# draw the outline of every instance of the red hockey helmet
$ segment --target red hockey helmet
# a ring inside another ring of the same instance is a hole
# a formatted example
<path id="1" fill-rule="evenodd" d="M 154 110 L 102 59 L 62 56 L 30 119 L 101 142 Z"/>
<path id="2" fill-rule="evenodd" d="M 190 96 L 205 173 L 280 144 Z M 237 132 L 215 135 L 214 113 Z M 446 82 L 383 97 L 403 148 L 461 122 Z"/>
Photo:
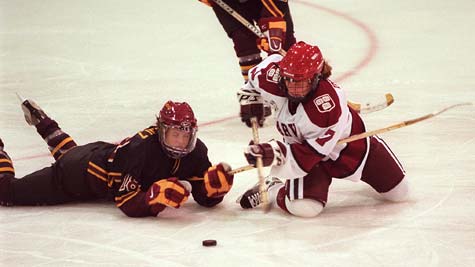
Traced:
<path id="1" fill-rule="evenodd" d="M 324 66 L 324 60 L 321 52 L 318 46 L 313 46 L 301 41 L 291 46 L 291 47 L 283 58 L 278 64 L 281 78 L 280 83 L 281 88 L 286 92 L 289 98 L 299 101 L 303 101 L 304 97 L 297 97 L 293 96 L 293 92 L 289 92 L 289 90 L 285 84 L 285 80 L 293 82 L 307 80 L 310 86 L 308 88 L 300 89 L 300 91 L 295 93 L 300 95 L 304 89 L 305 96 L 316 89 L 319 79 L 319 78 Z"/>
<path id="2" fill-rule="evenodd" d="M 197 122 L 192 109 L 186 102 L 179 102 L 167 101 L 161 110 L 157 118 L 160 132 L 159 137 L 162 146 L 171 158 L 180 158 L 188 154 L 195 148 L 196 142 Z M 179 146 L 170 142 L 167 137 L 167 131 L 172 128 L 176 129 L 182 132 L 186 132 L 189 136 L 187 144 Z"/>
<path id="3" fill-rule="evenodd" d="M 317 75 L 321 74 L 324 64 L 324 60 L 321 52 L 318 46 L 313 46 L 301 41 L 292 46 L 287 53 L 283 58 L 278 64 L 280 69 L 280 76 L 295 80 L 312 79 Z"/>

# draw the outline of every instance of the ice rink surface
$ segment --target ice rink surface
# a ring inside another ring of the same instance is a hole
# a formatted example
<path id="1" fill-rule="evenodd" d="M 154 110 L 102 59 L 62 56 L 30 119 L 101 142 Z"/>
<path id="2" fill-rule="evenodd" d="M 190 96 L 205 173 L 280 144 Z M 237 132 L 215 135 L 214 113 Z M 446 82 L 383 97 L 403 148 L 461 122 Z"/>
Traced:
<path id="1" fill-rule="evenodd" d="M 451 110 L 427 121 L 381 135 L 403 163 L 412 187 L 410 201 L 394 205 L 380 200 L 375 192 L 365 184 L 334 179 L 325 211 L 315 219 L 301 219 L 289 216 L 277 209 L 265 214 L 259 209 L 244 212 L 234 200 L 257 180 L 255 170 L 236 175 L 234 186 L 222 204 L 212 209 L 201 208 L 192 199 L 178 210 L 169 209 L 157 218 L 129 219 L 111 203 L 84 203 L 45 207 L 0 207 L 0 266 L 350 266 L 475 266 L 475 108 L 468 106 Z M 33 128 L 26 125 L 15 92 L 33 99 L 81 144 L 100 140 L 116 142 L 152 124 L 156 113 L 166 100 L 187 101 L 192 105 L 201 125 L 199 137 L 208 145 L 212 162 L 226 161 L 236 168 L 246 164 L 241 152 L 251 138 L 251 130 L 240 123 L 235 93 L 242 81 L 232 46 L 211 10 L 197 1 L 142 1 L 0 0 L 0 135 L 20 177 L 53 162 L 44 143 Z M 364 115 L 368 129 L 375 129 L 427 114 L 453 104 L 475 100 L 474 53 L 475 0 L 328 1 L 299 0 L 290 2 L 297 38 L 318 45 L 333 67 L 333 79 L 345 89 L 351 100 L 362 102 L 376 100 L 389 91 L 395 96 L 395 103 L 385 110 Z M 270 120 L 260 132 L 262 140 L 279 137 Z M 200 246 L 203 239 L 217 239 L 218 245 L 211 248 Z"/>

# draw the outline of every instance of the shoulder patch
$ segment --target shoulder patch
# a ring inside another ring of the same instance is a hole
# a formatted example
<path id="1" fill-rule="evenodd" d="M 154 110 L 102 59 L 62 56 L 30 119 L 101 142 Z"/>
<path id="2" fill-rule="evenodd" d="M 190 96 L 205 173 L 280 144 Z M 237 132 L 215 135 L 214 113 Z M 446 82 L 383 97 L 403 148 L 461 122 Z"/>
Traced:
<path id="1" fill-rule="evenodd" d="M 277 84 L 279 82 L 280 76 L 280 70 L 277 66 L 276 64 L 271 64 L 271 67 L 267 70 L 266 75 L 266 80 L 269 82 Z"/>
<path id="2" fill-rule="evenodd" d="M 313 101 L 319 112 L 322 113 L 329 112 L 335 108 L 335 103 L 329 94 L 324 94 L 314 99 L 314 101 Z"/>

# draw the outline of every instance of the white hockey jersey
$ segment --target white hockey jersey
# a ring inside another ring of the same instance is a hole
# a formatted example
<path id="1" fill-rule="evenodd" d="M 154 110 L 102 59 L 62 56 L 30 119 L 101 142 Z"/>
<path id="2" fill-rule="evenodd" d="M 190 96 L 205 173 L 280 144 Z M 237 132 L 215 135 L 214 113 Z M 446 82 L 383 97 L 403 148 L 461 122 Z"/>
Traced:
<path id="1" fill-rule="evenodd" d="M 337 85 L 329 80 L 320 80 L 316 89 L 308 100 L 303 103 L 294 103 L 290 101 L 278 84 L 280 78 L 279 69 L 276 63 L 282 59 L 282 55 L 272 55 L 250 70 L 249 81 L 242 89 L 258 90 L 264 101 L 273 107 L 276 118 L 276 128 L 282 136 L 286 146 L 285 159 L 285 164 L 272 167 L 271 174 L 284 179 L 293 179 L 306 176 L 314 166 L 320 165 L 334 178 L 345 178 L 355 181 L 360 180 L 363 167 L 367 157 L 369 147 L 368 138 L 344 144 L 337 144 L 338 140 L 365 131 L 364 123 L 358 114 L 347 106 L 347 100 L 344 91 Z"/>

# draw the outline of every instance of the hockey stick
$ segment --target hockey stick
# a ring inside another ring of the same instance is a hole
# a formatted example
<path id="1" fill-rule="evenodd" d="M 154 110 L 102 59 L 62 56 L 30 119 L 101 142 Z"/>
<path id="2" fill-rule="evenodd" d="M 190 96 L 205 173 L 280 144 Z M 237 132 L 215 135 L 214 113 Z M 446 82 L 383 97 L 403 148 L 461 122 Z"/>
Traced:
<path id="1" fill-rule="evenodd" d="M 370 113 L 381 110 L 389 106 L 394 102 L 394 98 L 391 93 L 386 93 L 384 97 L 386 99 L 379 101 L 381 102 L 373 103 L 368 103 L 364 104 L 353 102 L 349 100 L 347 102 L 348 106 L 349 106 L 356 111 L 361 114 L 365 114 Z"/>
<path id="2" fill-rule="evenodd" d="M 257 168 L 253 165 L 249 164 L 249 165 L 244 166 L 228 171 L 227 174 L 233 175 L 238 173 L 254 169 L 255 168 Z M 205 179 L 202 177 L 193 177 L 188 179 L 188 180 L 193 181 L 201 181 Z"/>
<path id="3" fill-rule="evenodd" d="M 250 170 L 255 168 L 254 165 L 250 164 L 249 165 L 243 166 L 236 169 L 234 169 L 226 173 L 230 174 L 234 175 L 234 174 Z"/>
<path id="4" fill-rule="evenodd" d="M 259 190 L 261 194 L 262 206 L 264 212 L 267 213 L 270 209 L 271 207 L 269 202 L 268 193 L 265 187 L 265 180 L 263 172 L 263 163 L 262 158 L 263 157 L 260 156 L 256 157 L 256 166 L 258 175 L 259 189 Z M 252 117 L 251 120 L 252 127 L 253 139 L 254 144 L 259 144 L 258 124 L 257 117 Z"/>
<path id="5" fill-rule="evenodd" d="M 218 5 L 225 11 L 257 36 L 260 38 L 267 38 L 261 31 L 260 29 L 243 17 L 227 4 L 221 0 L 210 0 Z M 374 112 L 385 108 L 392 104 L 394 100 L 393 96 L 389 93 L 385 95 L 385 101 L 373 105 L 369 103 L 364 104 L 356 103 L 357 102 L 348 101 L 348 105 L 352 107 L 356 112 L 363 114 Z M 286 56 L 286 51 L 281 48 L 278 52 L 283 56 Z"/>
<path id="6" fill-rule="evenodd" d="M 243 25 L 257 36 L 260 38 L 267 38 L 261 31 L 261 30 L 254 25 L 255 24 L 250 22 L 245 18 L 243 17 L 227 4 L 221 0 L 210 0 L 212 1 L 218 5 L 225 11 L 230 15 L 233 17 Z M 286 56 L 286 51 L 281 48 L 278 53 L 282 55 L 282 56 Z"/>
<path id="7" fill-rule="evenodd" d="M 401 122 L 382 128 L 367 132 L 364 132 L 360 134 L 353 135 L 338 141 L 337 144 L 347 143 L 362 139 L 371 136 L 391 131 L 411 125 L 428 119 L 436 116 L 444 112 L 454 108 L 462 106 L 473 105 L 473 102 L 463 102 L 465 103 L 460 103 L 449 106 L 438 111 L 433 112 L 429 114 L 413 119 L 408 120 Z M 247 165 L 242 167 L 232 170 L 228 172 L 233 174 L 253 169 L 256 168 L 252 165 Z"/>
<path id="8" fill-rule="evenodd" d="M 364 132 L 360 134 L 353 135 L 343 139 L 339 140 L 337 144 L 341 144 L 350 142 L 365 138 L 371 136 L 391 131 L 411 125 L 428 119 L 436 116 L 446 111 L 456 107 L 468 105 L 474 105 L 470 102 L 455 104 L 429 114 L 413 119 L 408 120 L 398 123 L 382 128 L 367 132 Z"/>

